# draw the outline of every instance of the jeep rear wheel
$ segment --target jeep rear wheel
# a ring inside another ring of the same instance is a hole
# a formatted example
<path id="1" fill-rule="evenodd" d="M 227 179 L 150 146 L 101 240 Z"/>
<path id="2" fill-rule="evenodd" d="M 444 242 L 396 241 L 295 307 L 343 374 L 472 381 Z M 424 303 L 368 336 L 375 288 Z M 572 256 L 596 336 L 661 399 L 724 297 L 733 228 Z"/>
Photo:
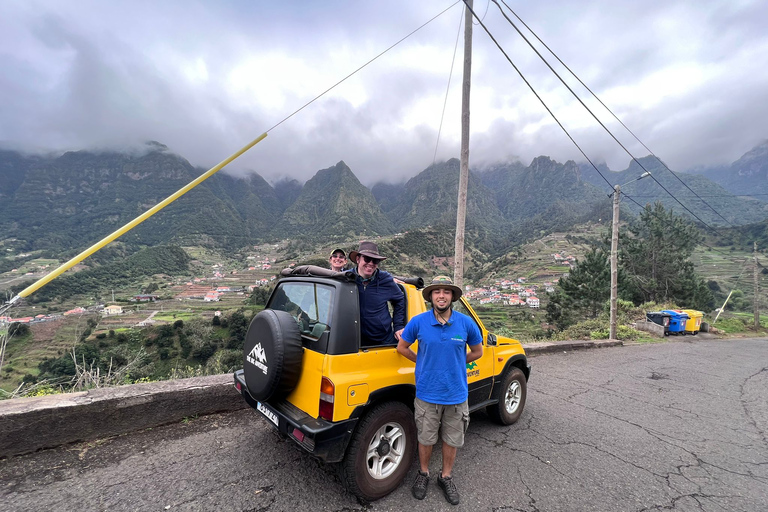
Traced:
<path id="1" fill-rule="evenodd" d="M 500 385 L 497 404 L 488 406 L 487 411 L 493 420 L 504 425 L 513 424 L 519 419 L 523 411 L 527 394 L 527 383 L 523 371 L 516 367 L 510 366 L 505 372 Z"/>
<path id="2" fill-rule="evenodd" d="M 257 400 L 266 401 L 273 397 L 278 398 L 287 394 L 296 386 L 300 375 L 303 351 L 302 340 L 296 320 L 288 312 L 268 309 L 255 315 L 246 334 L 244 346 L 244 375 L 249 393 Z"/>
<path id="3" fill-rule="evenodd" d="M 401 402 L 388 402 L 377 406 L 367 414 L 357 427 L 341 466 L 341 476 L 344 486 L 352 493 L 364 501 L 373 501 L 385 496 L 397 488 L 405 477 L 415 456 L 417 439 L 413 411 Z"/>

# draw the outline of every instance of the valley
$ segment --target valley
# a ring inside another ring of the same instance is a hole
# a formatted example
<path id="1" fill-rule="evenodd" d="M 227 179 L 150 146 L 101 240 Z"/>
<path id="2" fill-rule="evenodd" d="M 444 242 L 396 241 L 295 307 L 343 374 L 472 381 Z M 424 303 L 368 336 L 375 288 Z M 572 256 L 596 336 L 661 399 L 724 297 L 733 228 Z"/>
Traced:
<path id="1" fill-rule="evenodd" d="M 249 318 L 261 309 L 281 268 L 306 264 L 326 266 L 329 251 L 340 246 L 349 252 L 365 239 L 375 241 L 388 259 L 382 268 L 400 276 L 452 275 L 459 160 L 453 159 L 430 166 L 403 184 L 376 184 L 367 189 L 344 162 L 319 171 L 305 185 L 289 179 L 271 185 L 255 173 L 240 178 L 220 173 L 156 215 L 31 295 L 0 318 L 0 335 L 8 336 L 10 326 L 20 324 L 29 328 L 10 337 L 0 373 L 0 388 L 8 392 L 39 379 L 54 387 L 76 374 L 96 369 L 124 382 L 230 371 L 241 363 L 240 349 Z M 547 320 L 547 306 L 559 283 L 594 247 L 603 247 L 610 234 L 610 201 L 587 169 L 572 162 L 561 164 L 542 155 L 527 166 L 514 161 L 471 171 L 469 184 L 465 263 L 465 290 L 489 329 L 526 341 L 603 332 L 605 317 L 590 319 L 582 330 L 558 331 Z M 0 150 L 0 190 L 0 293 L 8 298 L 182 186 L 201 171 L 155 142 L 142 154 L 72 152 L 56 157 L 28 157 Z M 746 225 L 720 226 L 711 215 L 700 214 L 718 229 L 698 227 L 706 236 L 690 255 L 691 265 L 713 296 L 712 309 L 719 306 L 731 290 L 736 290 L 722 319 L 733 318 L 735 327 L 746 325 L 754 298 L 751 283 L 752 240 L 765 252 L 768 203 L 727 193 L 727 182 L 707 184 L 705 175 L 684 176 L 688 182 L 722 196 L 712 203 L 728 213 L 727 221 Z M 650 196 L 651 180 L 625 190 L 636 202 Z M 635 222 L 637 209 L 631 200 L 622 202 L 622 226 Z M 634 307 L 623 321 L 643 319 L 643 308 Z M 613 177 L 620 181 L 637 173 L 633 164 Z M 653 173 L 664 173 L 656 164 Z"/>

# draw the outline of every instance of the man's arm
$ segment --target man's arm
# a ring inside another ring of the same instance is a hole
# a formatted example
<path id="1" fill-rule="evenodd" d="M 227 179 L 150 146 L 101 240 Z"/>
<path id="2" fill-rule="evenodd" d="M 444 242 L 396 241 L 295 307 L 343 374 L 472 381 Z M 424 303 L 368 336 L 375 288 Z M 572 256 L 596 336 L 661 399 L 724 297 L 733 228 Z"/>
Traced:
<path id="1" fill-rule="evenodd" d="M 393 312 L 393 323 L 395 334 L 394 332 L 395 339 L 399 342 L 406 323 L 405 300 L 404 294 L 397 284 L 393 281 L 394 292 L 392 297 L 390 300 L 392 304 Z"/>
<path id="2" fill-rule="evenodd" d="M 467 354 L 466 359 L 466 363 L 469 363 L 478 359 L 482 356 L 483 352 L 483 348 L 482 343 L 477 343 L 477 344 L 469 346 L 470 350 Z M 399 345 L 398 350 L 399 352 Z"/>
<path id="3" fill-rule="evenodd" d="M 412 362 L 416 363 L 417 354 L 409 347 L 413 344 L 406 341 L 400 336 L 397 347 L 397 351 L 403 356 Z"/>
<path id="4" fill-rule="evenodd" d="M 466 362 L 469 363 L 482 357 L 483 351 L 482 338 L 482 334 L 479 328 L 471 319 L 466 319 L 469 321 L 464 325 L 468 325 L 467 338 L 467 342 L 471 351 L 467 353 Z"/>

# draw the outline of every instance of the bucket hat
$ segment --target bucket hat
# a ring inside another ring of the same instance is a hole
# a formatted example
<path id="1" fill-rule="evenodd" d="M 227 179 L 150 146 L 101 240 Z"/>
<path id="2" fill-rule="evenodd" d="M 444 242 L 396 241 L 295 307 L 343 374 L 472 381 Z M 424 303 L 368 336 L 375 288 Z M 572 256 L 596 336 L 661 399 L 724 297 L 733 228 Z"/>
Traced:
<path id="1" fill-rule="evenodd" d="M 454 302 L 460 298 L 463 292 L 459 287 L 454 285 L 450 277 L 441 275 L 434 277 L 431 284 L 422 290 L 422 294 L 425 301 L 431 302 L 431 295 L 432 291 L 438 288 L 446 288 L 451 290 L 453 294 L 452 302 Z"/>
<path id="2" fill-rule="evenodd" d="M 358 256 L 362 255 L 367 256 L 376 260 L 381 261 L 387 259 L 387 258 L 380 255 L 378 251 L 378 246 L 373 242 L 368 241 L 364 241 L 360 243 L 358 250 L 354 250 L 349 253 L 349 258 L 353 263 L 357 263 Z"/>

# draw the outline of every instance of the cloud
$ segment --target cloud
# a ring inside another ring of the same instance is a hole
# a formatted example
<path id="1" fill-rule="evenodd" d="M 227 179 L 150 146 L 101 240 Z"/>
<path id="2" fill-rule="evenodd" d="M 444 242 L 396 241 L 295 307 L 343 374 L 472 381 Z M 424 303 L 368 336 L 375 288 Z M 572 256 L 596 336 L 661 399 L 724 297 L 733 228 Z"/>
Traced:
<path id="1" fill-rule="evenodd" d="M 461 6 L 450 1 L 292 2 L 96 1 L 33 1 L 0 3 L 0 97 L 0 142 L 6 147 L 49 150 L 125 147 L 156 139 L 197 166 L 210 168 L 271 127 L 267 138 L 230 166 L 230 173 L 256 172 L 273 181 L 285 176 L 303 180 L 343 159 L 364 183 L 404 181 L 437 160 L 460 156 L 462 37 L 453 62 L 457 38 L 463 31 Z M 596 0 L 575 3 L 562 1 L 510 5 L 645 144 L 677 170 L 731 162 L 765 138 L 768 91 L 768 37 L 762 20 L 768 19 L 768 5 L 758 1 L 615 2 Z M 473 49 L 470 162 L 474 165 L 518 158 L 525 163 L 544 153 L 560 161 L 584 159 L 478 24 L 474 26 Z M 622 170 L 631 158 L 609 137 L 529 49 L 492 3 L 474 0 L 483 22 L 591 159 Z M 566 80 L 636 157 L 648 153 L 571 76 Z M 445 9 L 445 13 L 301 110 L 297 110 Z M 554 69 L 565 74 L 564 68 L 552 60 Z M 446 93 L 452 63 L 451 87 Z"/>

